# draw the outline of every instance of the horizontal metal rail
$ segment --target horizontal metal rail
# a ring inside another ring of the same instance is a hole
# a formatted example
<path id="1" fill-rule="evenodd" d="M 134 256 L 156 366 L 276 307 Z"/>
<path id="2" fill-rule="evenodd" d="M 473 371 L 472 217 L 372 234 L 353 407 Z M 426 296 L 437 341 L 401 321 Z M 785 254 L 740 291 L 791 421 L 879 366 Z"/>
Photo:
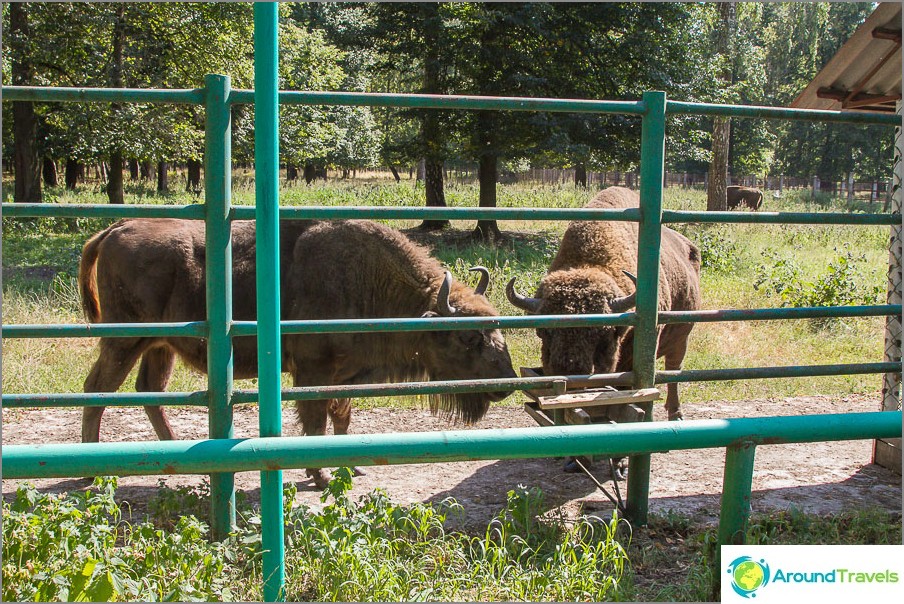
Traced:
<path id="1" fill-rule="evenodd" d="M 208 337 L 208 327 L 205 321 L 196 322 L 148 323 L 133 323 L 111 324 L 104 323 L 84 324 L 25 324 L 3 325 L 2 330 L 3 338 L 54 338 L 65 337 L 69 338 L 88 337 Z"/>
<path id="2" fill-rule="evenodd" d="M 284 104 L 362 106 L 457 110 L 541 111 L 579 113 L 610 113 L 642 115 L 647 111 L 643 101 L 607 101 L 587 99 L 562 99 L 523 97 L 495 97 L 477 96 L 305 91 L 279 91 L 279 103 Z M 0 91 L 4 101 L 57 102 L 126 102 L 145 103 L 204 104 L 204 89 L 155 89 L 5 86 Z M 902 122 L 900 116 L 853 112 L 689 102 L 666 100 L 666 113 L 708 116 L 722 116 L 744 118 L 782 119 L 896 126 Z M 254 104 L 254 90 L 235 89 L 230 92 L 228 102 L 232 104 Z"/>
<path id="3" fill-rule="evenodd" d="M 777 107 L 687 102 L 668 100 L 666 104 L 666 114 L 673 114 L 751 118 L 797 120 L 895 126 L 901 124 L 901 116 L 863 112 L 819 110 Z"/>
<path id="4" fill-rule="evenodd" d="M 890 213 L 877 213 L 873 214 L 859 213 L 817 212 L 784 212 L 708 211 L 662 210 L 662 223 L 739 223 L 762 224 L 804 224 L 821 225 L 825 224 L 842 225 L 876 226 L 881 225 L 897 225 L 901 223 L 902 218 L 900 214 Z"/>
<path id="5" fill-rule="evenodd" d="M 640 221 L 640 209 L 542 208 L 415 207 L 380 206 L 281 206 L 279 210 L 280 218 L 287 220 L 407 219 L 466 220 L 535 220 Z M 723 212 L 663 210 L 663 223 L 719 223 L 843 225 L 875 226 L 894 225 L 901 223 L 901 215 L 892 213 L 866 214 L 862 213 L 812 212 Z M 25 204 L 21 203 L 2 203 L 3 217 L 175 218 L 200 220 L 205 218 L 205 208 L 202 204 L 175 205 Z M 233 206 L 230 212 L 231 220 L 253 220 L 255 215 L 254 206 Z"/>
<path id="6" fill-rule="evenodd" d="M 2 203 L 2 213 L 4 217 L 57 217 L 122 218 L 168 218 L 204 220 L 206 211 L 204 204 L 176 205 L 161 205 L 89 204 L 54 204 Z"/>
<path id="7" fill-rule="evenodd" d="M 564 328 L 619 325 L 636 325 L 636 312 L 613 314 L 503 316 L 487 317 L 388 318 L 310 320 L 281 321 L 283 335 L 307 334 L 448 331 L 479 329 Z M 101 337 L 208 337 L 207 323 L 203 321 L 193 322 L 150 323 L 36 324 L 15 324 L 2 326 L 3 338 Z M 869 305 L 871 306 L 738 309 L 692 311 L 663 311 L 659 314 L 660 324 L 807 319 L 820 318 L 855 318 L 896 315 L 902 312 L 902 305 Z M 256 337 L 257 321 L 232 321 L 230 332 L 231 337 Z"/>
<path id="8" fill-rule="evenodd" d="M 204 104 L 204 89 L 165 89 L 106 88 L 56 87 L 2 86 L 2 101 L 59 102 L 114 102 L 191 104 L 200 105 Z"/>
<path id="9" fill-rule="evenodd" d="M 613 425 L 553 426 L 547 427 L 356 435 L 76 444 L 10 445 L 3 448 L 4 479 L 65 477 L 103 474 L 126 475 L 193 474 L 324 467 L 427 463 L 588 455 L 634 454 L 683 449 L 721 448 L 744 442 L 760 445 L 897 437 L 901 436 L 902 412 L 881 412 L 640 423 Z"/>
<path id="10" fill-rule="evenodd" d="M 756 379 L 782 378 L 819 377 L 842 375 L 893 373 L 900 373 L 902 369 L 901 362 L 874 362 L 870 363 L 766 367 L 689 370 L 674 370 L 656 371 L 656 384 Z"/>
<path id="11" fill-rule="evenodd" d="M 207 391 L 195 391 L 193 392 L 150 392 L 128 393 L 67 393 L 13 394 L 3 393 L 2 398 L 2 406 L 10 408 L 32 408 L 99 407 L 167 406 L 208 406 L 209 396 Z"/>

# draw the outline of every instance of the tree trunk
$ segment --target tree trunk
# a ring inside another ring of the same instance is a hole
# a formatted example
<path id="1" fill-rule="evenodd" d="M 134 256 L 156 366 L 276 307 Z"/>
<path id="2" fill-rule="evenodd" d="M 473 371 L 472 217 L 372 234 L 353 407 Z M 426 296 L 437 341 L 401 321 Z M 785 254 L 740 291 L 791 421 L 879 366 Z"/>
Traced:
<path id="1" fill-rule="evenodd" d="M 25 203 L 38 203 L 42 202 L 41 179 L 41 164 L 37 148 L 37 119 L 32 102 L 16 101 L 13 105 L 14 175 L 14 202 Z M 28 56 L 27 49 L 23 47 L 30 34 L 26 4 L 9 3 L 11 72 L 13 85 L 32 86 L 32 66 Z"/>
<path id="2" fill-rule="evenodd" d="M 587 187 L 587 173 L 585 164 L 581 163 L 575 166 L 575 172 L 574 176 L 575 182 L 575 186 L 585 188 Z"/>
<path id="3" fill-rule="evenodd" d="M 129 159 L 127 163 L 131 182 L 139 179 L 139 167 L 137 159 Z"/>
<path id="4" fill-rule="evenodd" d="M 58 175 L 56 163 L 50 157 L 43 157 L 43 167 L 42 171 L 43 175 L 44 185 L 48 187 L 54 187 L 58 186 Z"/>
<path id="5" fill-rule="evenodd" d="M 444 195 L 443 178 L 443 161 L 428 160 L 424 162 L 425 168 L 425 181 L 426 207 L 447 207 Z M 424 220 L 418 228 L 425 230 L 440 230 L 450 226 L 449 220 Z"/>
<path id="6" fill-rule="evenodd" d="M 111 69 L 110 85 L 115 88 L 122 87 L 122 75 L 123 49 L 125 33 L 124 4 L 118 4 L 116 10 L 116 18 L 113 30 Z M 110 161 L 108 173 L 107 190 L 108 201 L 112 204 L 124 204 L 123 174 L 124 162 L 121 148 L 113 148 L 110 153 Z M 117 115 L 121 106 L 117 103 L 112 103 L 113 119 L 118 119 Z"/>
<path id="7" fill-rule="evenodd" d="M 152 178 L 152 171 L 153 163 L 149 160 L 145 160 L 140 163 L 140 176 L 142 180 L 146 181 L 150 181 Z"/>
<path id="8" fill-rule="evenodd" d="M 722 211 L 726 210 L 728 152 L 730 135 L 730 119 L 722 117 L 715 117 L 714 121 L 712 145 L 712 160 L 710 166 L 707 193 L 707 211 Z"/>
<path id="9" fill-rule="evenodd" d="M 286 174 L 287 182 L 295 182 L 298 178 L 298 166 L 287 162 L 286 169 Z"/>
<path id="10" fill-rule="evenodd" d="M 186 191 L 197 194 L 201 194 L 201 179 L 202 165 L 201 161 L 194 159 L 189 159 L 187 163 L 187 178 Z"/>
<path id="11" fill-rule="evenodd" d="M 74 191 L 79 181 L 84 168 L 83 164 L 72 158 L 67 158 L 65 166 L 65 189 Z"/>
<path id="12" fill-rule="evenodd" d="M 304 167 L 304 176 L 305 182 L 309 185 L 313 183 L 317 175 L 316 172 L 316 167 L 312 164 L 306 163 Z"/>
<path id="13" fill-rule="evenodd" d="M 157 175 L 157 194 L 164 194 L 169 191 L 168 182 L 168 163 L 164 161 L 160 161 L 158 164 Z"/>
<path id="14" fill-rule="evenodd" d="M 389 166 L 389 170 L 390 170 L 394 178 L 397 183 L 401 181 L 400 175 L 399 174 L 395 166 L 390 164 Z"/>
<path id="15" fill-rule="evenodd" d="M 730 140 L 730 118 L 715 117 L 713 127 L 712 150 L 712 159 L 709 171 L 709 181 L 707 189 L 707 210 L 712 211 L 726 210 L 726 202 Z M 730 85 L 732 78 L 731 67 L 733 54 L 732 43 L 735 37 L 736 13 L 736 8 L 733 2 L 719 2 L 718 7 L 720 21 L 716 43 L 716 52 L 725 59 L 724 64 L 728 65 L 719 77 L 726 86 Z"/>
<path id="16" fill-rule="evenodd" d="M 497 207 L 497 186 L 498 164 L 497 155 L 490 153 L 484 153 L 479 159 L 478 175 L 479 185 L 479 207 Z M 474 238 L 489 243 L 496 242 L 502 239 L 502 234 L 498 227 L 497 220 L 479 220 L 473 233 Z"/>

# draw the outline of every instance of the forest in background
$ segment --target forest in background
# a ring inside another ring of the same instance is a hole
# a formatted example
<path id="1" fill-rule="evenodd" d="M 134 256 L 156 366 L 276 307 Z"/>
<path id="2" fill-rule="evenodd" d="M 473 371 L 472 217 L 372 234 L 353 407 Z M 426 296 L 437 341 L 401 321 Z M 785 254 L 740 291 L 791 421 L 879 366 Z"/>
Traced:
<path id="1" fill-rule="evenodd" d="M 765 3 L 285 3 L 280 6 L 280 89 L 634 100 L 647 90 L 663 90 L 673 100 L 787 107 L 873 10 L 875 3 L 801 2 Z M 281 109 L 281 157 L 290 178 L 382 166 L 396 173 L 422 162 L 427 205 L 443 205 L 443 167 L 476 164 L 481 184 L 481 205 L 495 205 L 495 185 L 501 175 L 539 167 L 572 169 L 579 184 L 586 171 L 634 171 L 640 160 L 640 120 L 629 116 L 490 111 L 446 111 L 359 107 L 292 106 Z M 3 7 L 3 84 L 76 87 L 197 88 L 207 73 L 229 74 L 234 88 L 253 87 L 253 27 L 251 3 L 5 3 Z M 204 132 L 203 107 L 184 105 L 4 102 L 3 157 L 8 172 L 17 153 L 26 155 L 32 185 L 16 192 L 16 201 L 41 201 L 41 184 L 75 187 L 88 164 L 100 165 L 110 202 L 122 202 L 122 177 L 157 178 L 159 189 L 168 188 L 167 172 L 177 165 L 187 169 L 187 188 L 200 191 Z M 780 175 L 834 182 L 850 179 L 884 181 L 890 176 L 893 140 L 888 127 L 849 128 L 842 124 L 732 119 L 727 172 L 737 175 Z M 713 119 L 692 116 L 669 117 L 667 171 L 703 174 L 712 159 Z M 253 163 L 253 106 L 236 106 L 233 115 L 233 160 L 241 165 Z"/>

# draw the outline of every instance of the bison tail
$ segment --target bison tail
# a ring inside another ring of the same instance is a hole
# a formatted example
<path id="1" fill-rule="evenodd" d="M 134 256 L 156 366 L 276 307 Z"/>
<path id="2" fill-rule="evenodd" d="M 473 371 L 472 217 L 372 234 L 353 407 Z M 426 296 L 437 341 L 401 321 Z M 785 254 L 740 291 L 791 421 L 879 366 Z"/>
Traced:
<path id="1" fill-rule="evenodd" d="M 110 231 L 108 229 L 95 235 L 84 245 L 79 266 L 78 284 L 83 312 L 88 322 L 95 323 L 100 321 L 101 316 L 96 277 L 96 268 L 100 245 Z"/>

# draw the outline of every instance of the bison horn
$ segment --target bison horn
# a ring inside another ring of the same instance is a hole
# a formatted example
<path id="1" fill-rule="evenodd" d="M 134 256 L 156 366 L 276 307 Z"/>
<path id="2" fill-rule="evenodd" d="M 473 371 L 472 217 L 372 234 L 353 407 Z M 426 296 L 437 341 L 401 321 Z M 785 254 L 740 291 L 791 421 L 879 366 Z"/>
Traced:
<path id="1" fill-rule="evenodd" d="M 442 316 L 452 316 L 456 314 L 456 309 L 450 305 L 449 298 L 452 281 L 452 276 L 450 272 L 446 270 L 445 275 L 437 296 L 437 309 L 441 317 Z"/>
<path id="2" fill-rule="evenodd" d="M 542 303 L 542 299 L 526 297 L 517 293 L 514 286 L 517 277 L 513 277 L 508 283 L 506 287 L 506 293 L 509 301 L 515 306 L 531 314 L 538 314 Z"/>
<path id="3" fill-rule="evenodd" d="M 628 311 L 636 305 L 636 290 L 627 296 L 613 299 L 610 304 L 610 308 L 613 313 L 620 313 Z M 627 271 L 622 271 L 634 284 L 636 289 L 637 281 L 636 276 Z"/>
<path id="4" fill-rule="evenodd" d="M 478 272 L 480 273 L 480 279 L 478 284 L 475 289 L 475 293 L 479 295 L 485 295 L 490 279 L 490 275 L 488 269 L 482 266 L 476 266 L 469 269 L 469 271 Z"/>

